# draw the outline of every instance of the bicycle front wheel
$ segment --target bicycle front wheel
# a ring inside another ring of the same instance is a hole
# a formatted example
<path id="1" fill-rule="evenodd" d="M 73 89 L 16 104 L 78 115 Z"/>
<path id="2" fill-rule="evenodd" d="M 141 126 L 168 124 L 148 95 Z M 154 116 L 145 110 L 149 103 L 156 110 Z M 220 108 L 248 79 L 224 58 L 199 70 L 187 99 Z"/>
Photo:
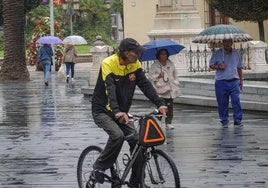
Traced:
<path id="1" fill-rule="evenodd" d="M 151 157 L 146 159 L 143 165 L 143 168 L 141 176 L 142 178 L 142 182 L 141 180 L 142 187 L 166 188 L 174 187 L 175 188 L 180 188 L 180 180 L 178 171 L 174 162 L 164 151 L 157 149 L 151 151 Z"/>

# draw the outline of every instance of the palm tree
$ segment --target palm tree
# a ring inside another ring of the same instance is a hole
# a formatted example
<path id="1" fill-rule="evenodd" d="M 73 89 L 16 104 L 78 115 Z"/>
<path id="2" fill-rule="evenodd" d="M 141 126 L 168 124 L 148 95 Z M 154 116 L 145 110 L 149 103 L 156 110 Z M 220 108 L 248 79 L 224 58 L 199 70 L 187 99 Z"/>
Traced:
<path id="1" fill-rule="evenodd" d="M 7 0 L 3 0 L 3 20 L 4 42 L 4 60 L 0 72 L 0 81 L 29 81 L 29 72 L 27 68 L 25 54 L 24 31 L 25 21 L 24 0 L 19 0 L 13 1 Z"/>

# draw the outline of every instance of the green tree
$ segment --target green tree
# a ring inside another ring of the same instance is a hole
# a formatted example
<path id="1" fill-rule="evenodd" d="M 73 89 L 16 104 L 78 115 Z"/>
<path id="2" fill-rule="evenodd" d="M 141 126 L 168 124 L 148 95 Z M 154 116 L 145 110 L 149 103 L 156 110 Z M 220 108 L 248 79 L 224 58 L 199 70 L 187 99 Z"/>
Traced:
<path id="1" fill-rule="evenodd" d="M 36 25 L 33 30 L 34 32 L 30 41 L 27 46 L 27 55 L 28 61 L 30 65 L 37 65 L 37 70 L 44 70 L 42 69 L 42 65 L 41 63 L 37 63 L 38 48 L 38 44 L 36 42 L 40 37 L 50 35 L 50 18 L 48 17 L 43 17 L 43 18 L 36 20 Z M 57 71 L 60 66 L 62 62 L 63 50 L 63 49 L 62 45 L 55 45 L 54 52 L 56 69 Z M 58 22 L 54 21 L 54 35 L 62 39 L 63 39 L 62 31 Z"/>
<path id="2" fill-rule="evenodd" d="M 72 15 L 73 19 L 73 34 L 83 36 L 89 43 L 89 44 L 95 40 L 97 35 L 101 35 L 104 40 L 107 44 L 111 44 L 111 13 L 119 12 L 122 17 L 123 13 L 123 0 L 79 0 L 80 10 L 74 10 Z M 35 21 L 49 15 L 49 5 L 41 5 L 36 8 L 31 10 L 27 14 L 26 37 L 26 43 L 28 43 L 31 39 L 35 25 Z M 64 37 L 70 35 L 70 17 L 69 11 L 62 10 L 62 5 L 57 5 L 59 6 L 54 6 L 54 17 L 61 25 L 62 33 Z"/>
<path id="3" fill-rule="evenodd" d="M 112 0 L 111 3 L 111 11 L 120 13 L 122 21 L 124 20 L 123 7 L 123 0 Z M 123 24 L 123 29 L 124 27 L 124 22 Z"/>
<path id="4" fill-rule="evenodd" d="M 39 6 L 40 2 L 40 0 L 23 0 L 24 7 L 23 8 L 25 12 L 27 12 L 33 9 L 34 8 Z M 2 27 L 3 21 L 3 0 L 0 0 L 0 24 Z"/>
<path id="5" fill-rule="evenodd" d="M 34 32 L 34 27 L 36 27 L 36 21 L 46 17 L 49 17 L 50 15 L 50 9 L 49 4 L 44 4 L 32 9 L 31 10 L 27 12 L 27 20 L 25 28 L 26 39 L 26 43 L 28 43 L 31 39 L 32 36 Z M 54 4 L 54 19 L 57 23 L 60 20 L 62 20 L 63 14 L 63 12 L 61 6 L 55 6 Z"/>
<path id="6" fill-rule="evenodd" d="M 75 28 L 73 32 L 83 36 L 89 41 L 94 41 L 97 35 L 101 35 L 105 41 L 109 43 L 111 41 L 109 41 L 111 34 L 110 8 L 107 5 L 106 0 L 79 0 L 80 8 L 78 11 L 75 11 L 79 13 L 74 17 L 77 18 L 74 23 Z"/>
<path id="7" fill-rule="evenodd" d="M 27 64 L 32 65 L 37 65 L 36 69 L 38 70 L 42 70 L 42 66 L 40 66 L 37 62 L 38 45 L 36 44 L 36 40 L 41 37 L 46 35 L 50 35 L 50 8 L 49 4 L 44 4 L 30 10 L 27 14 L 27 23 L 25 29 L 25 34 L 26 40 L 25 44 L 27 44 L 26 49 L 26 54 Z M 63 39 L 64 38 L 63 31 L 62 29 L 64 25 L 60 25 L 58 21 L 56 20 L 62 20 L 63 15 L 63 11 L 61 6 L 59 4 L 58 6 L 54 5 L 54 35 L 58 37 Z M 58 45 L 56 45 L 55 49 L 54 47 L 55 53 L 55 63 L 56 69 L 57 71 L 59 67 L 62 62 L 62 46 Z"/>
<path id="8" fill-rule="evenodd" d="M 268 5 L 267 0 L 207 0 L 208 3 L 213 7 L 223 14 L 229 17 L 230 17 L 236 21 L 247 21 L 256 22 L 258 23 L 259 31 L 259 36 L 261 41 L 265 41 L 264 28 L 264 21 L 268 19 Z"/>

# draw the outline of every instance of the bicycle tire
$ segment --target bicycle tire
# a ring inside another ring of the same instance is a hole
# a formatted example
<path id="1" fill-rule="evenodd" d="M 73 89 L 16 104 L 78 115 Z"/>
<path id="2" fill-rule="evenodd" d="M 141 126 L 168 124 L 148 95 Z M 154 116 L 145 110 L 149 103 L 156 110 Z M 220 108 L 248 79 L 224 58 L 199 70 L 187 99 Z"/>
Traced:
<path id="1" fill-rule="evenodd" d="M 151 157 L 146 159 L 143 165 L 141 176 L 141 188 L 148 187 L 160 188 L 169 187 L 180 188 L 180 180 L 178 171 L 176 166 L 174 162 L 169 156 L 168 154 L 163 151 L 158 149 L 155 149 L 151 151 Z"/>
<path id="2" fill-rule="evenodd" d="M 93 170 L 93 165 L 100 154 L 102 150 L 99 146 L 89 146 L 83 150 L 79 157 L 79 158 L 77 166 L 77 179 L 79 188 L 86 188 L 86 185 Z M 93 185 L 92 184 L 92 188 L 112 187 L 111 183 L 109 182 L 105 182 L 102 184 L 97 183 Z M 111 172 L 109 171 L 108 171 L 106 172 Z"/>

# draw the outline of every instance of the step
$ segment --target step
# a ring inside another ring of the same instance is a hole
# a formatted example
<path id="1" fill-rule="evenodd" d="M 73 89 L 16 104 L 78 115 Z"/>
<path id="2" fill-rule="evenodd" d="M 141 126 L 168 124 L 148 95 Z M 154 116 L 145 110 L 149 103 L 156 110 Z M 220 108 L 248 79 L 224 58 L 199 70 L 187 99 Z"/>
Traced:
<path id="1" fill-rule="evenodd" d="M 215 97 L 199 96 L 201 95 L 191 94 L 183 94 L 183 95 L 175 99 L 174 98 L 174 103 L 180 104 L 193 105 L 211 107 L 217 107 L 217 105 Z M 241 100 L 242 106 L 244 110 L 260 111 L 267 112 L 268 112 L 268 103 L 266 102 L 261 102 L 250 100 Z M 81 89 L 81 93 L 84 94 L 85 97 L 91 97 L 94 89 L 93 87 L 82 87 Z M 139 89 L 136 89 L 136 91 L 134 97 L 135 100 L 148 100 Z"/>
<path id="2" fill-rule="evenodd" d="M 215 97 L 215 95 L 214 80 L 210 79 L 196 79 L 182 78 L 180 84 L 181 82 L 181 88 L 182 94 L 187 95 L 195 95 L 207 97 Z M 242 100 L 247 101 L 251 101 L 268 103 L 268 84 L 267 82 L 251 81 L 244 81 L 244 84 L 243 89 L 240 96 Z"/>

